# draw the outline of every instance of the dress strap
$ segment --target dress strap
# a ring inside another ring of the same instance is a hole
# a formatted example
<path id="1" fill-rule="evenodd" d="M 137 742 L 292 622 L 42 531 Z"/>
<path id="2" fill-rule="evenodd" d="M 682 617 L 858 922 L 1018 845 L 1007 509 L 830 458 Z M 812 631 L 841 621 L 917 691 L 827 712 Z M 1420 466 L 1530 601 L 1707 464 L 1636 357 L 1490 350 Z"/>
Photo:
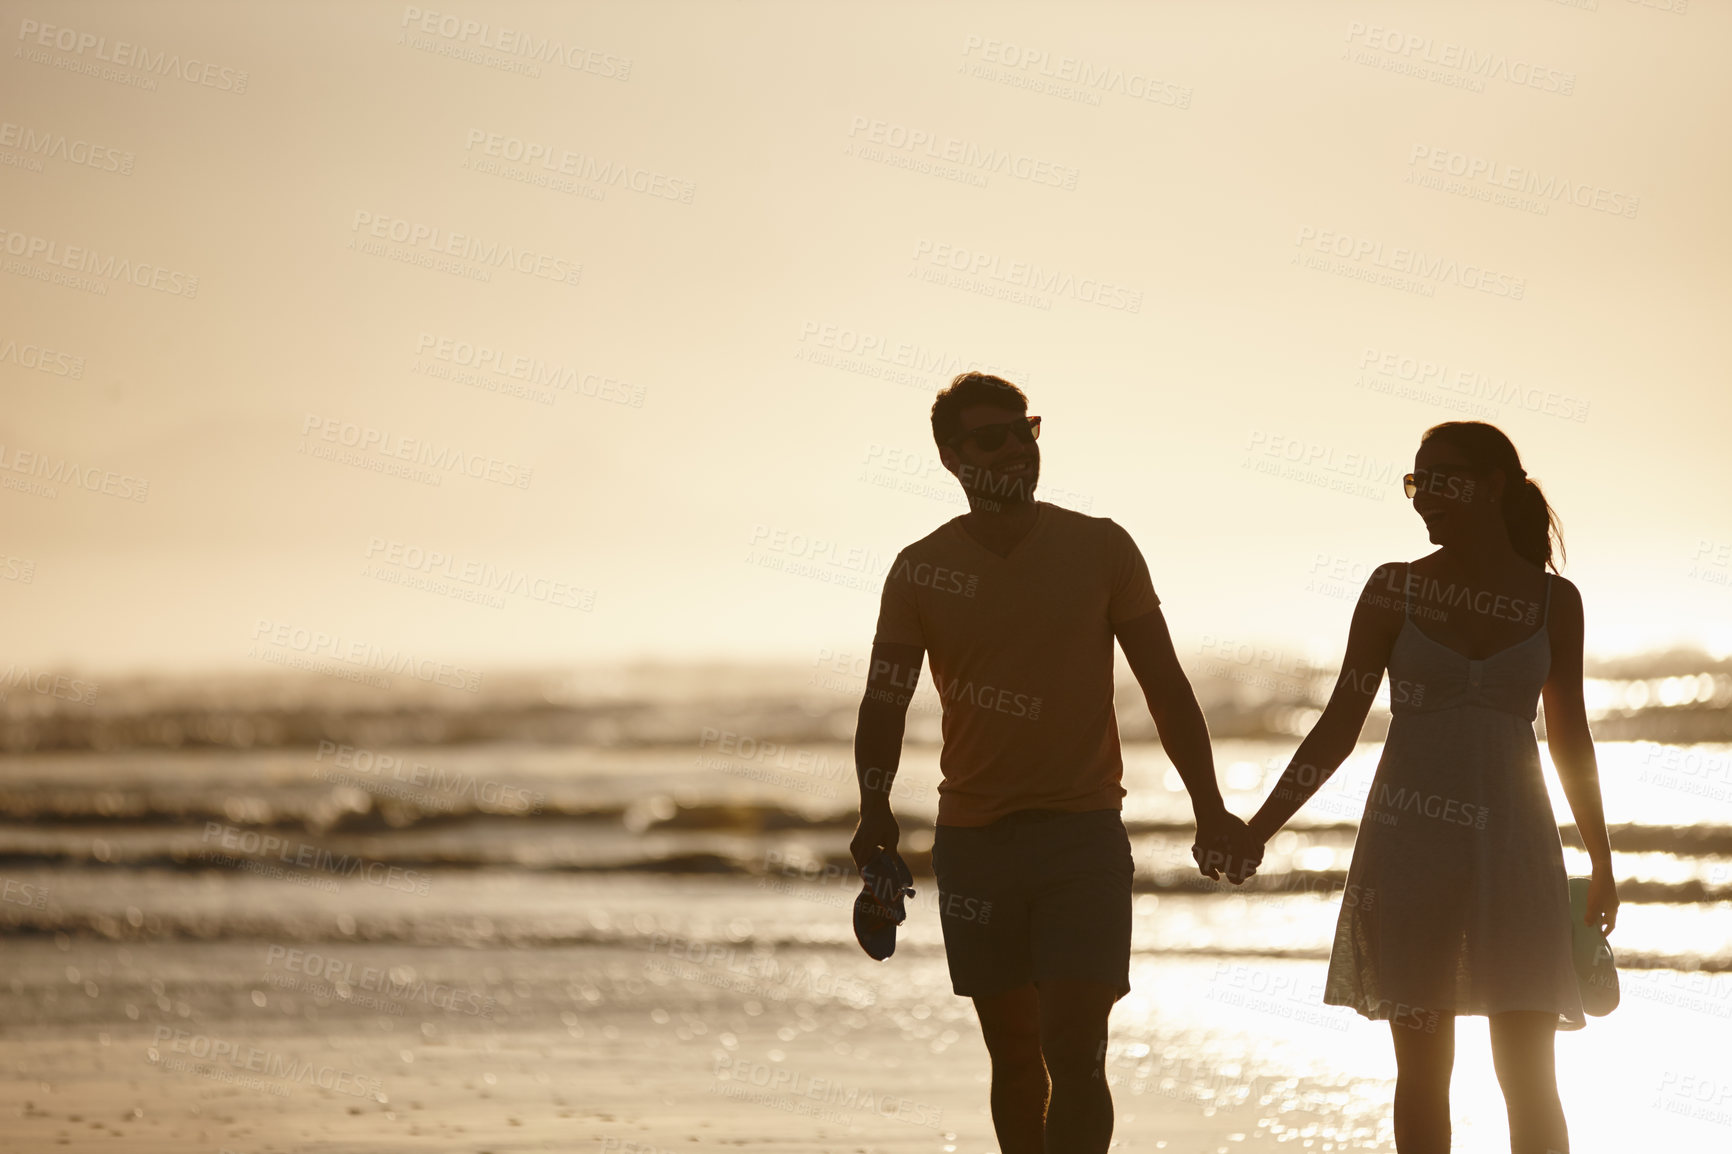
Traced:
<path id="1" fill-rule="evenodd" d="M 1404 621 L 1410 619 L 1409 607 L 1411 587 L 1411 562 L 1405 567 L 1404 576 L 1404 602 L 1403 606 L 1404 616 Z"/>
<path id="2" fill-rule="evenodd" d="M 1553 574 L 1549 573 L 1544 574 L 1546 579 L 1545 586 L 1544 605 L 1542 611 L 1542 627 L 1549 626 L 1549 604 Z"/>

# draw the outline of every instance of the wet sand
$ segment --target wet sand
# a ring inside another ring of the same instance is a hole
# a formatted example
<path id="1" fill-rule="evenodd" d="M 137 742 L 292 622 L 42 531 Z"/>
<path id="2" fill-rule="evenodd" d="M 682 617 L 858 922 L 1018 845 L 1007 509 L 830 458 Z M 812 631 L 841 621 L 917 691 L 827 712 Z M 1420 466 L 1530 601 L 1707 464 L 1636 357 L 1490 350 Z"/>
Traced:
<path id="1" fill-rule="evenodd" d="M 311 947 L 297 959 L 250 941 L 132 943 L 40 935 L 0 942 L 9 983 L 0 1061 L 12 1076 L 0 1084 L 5 1149 L 260 1154 L 283 1151 L 600 1151 L 957 1152 L 984 1154 L 997 1149 L 986 1108 L 988 1063 L 970 1004 L 950 994 L 942 957 L 923 950 L 881 964 L 823 947 L 779 950 L 775 958 L 658 942 L 531 949 L 457 949 L 357 942 Z M 1390 1063 L 1385 1029 L 1317 1001 L 1318 962 L 1197 957 L 1135 960 L 1132 993 L 1116 1007 L 1107 1064 L 1116 1102 L 1116 1149 L 1209 1152 L 1249 1150 L 1389 1150 Z M 1675 1047 L 1704 1005 L 1665 1005 L 1655 988 L 1633 991 L 1617 1014 L 1559 1042 L 1560 1066 L 1578 1150 L 1711 1149 L 1725 1142 L 1732 1111 L 1716 1112 L 1715 1087 L 1729 1085 L 1725 1058 Z M 1508 1149 L 1481 1019 L 1460 1025 L 1456 1093 L 1458 1150 Z"/>

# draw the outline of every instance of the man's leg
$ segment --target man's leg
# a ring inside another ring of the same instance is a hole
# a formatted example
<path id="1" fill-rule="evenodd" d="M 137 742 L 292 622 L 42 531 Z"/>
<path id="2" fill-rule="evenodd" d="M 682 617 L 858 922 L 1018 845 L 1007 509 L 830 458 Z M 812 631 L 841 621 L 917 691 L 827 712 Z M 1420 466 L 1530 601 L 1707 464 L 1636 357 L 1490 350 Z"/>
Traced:
<path id="1" fill-rule="evenodd" d="M 1039 980 L 1040 1048 L 1053 1085 L 1046 1117 L 1046 1154 L 1103 1154 L 1108 1149 L 1114 1124 L 1112 1101 L 1103 1069 L 1109 1017 L 1120 991 L 1108 983 L 1079 979 L 1056 978 Z"/>
<path id="2" fill-rule="evenodd" d="M 1002 1154 L 1043 1154 L 1043 1131 L 1050 1086 L 1040 1050 L 1039 1004 L 1032 980 L 1026 902 L 1020 886 L 1023 870 L 1011 844 L 1013 835 L 1004 828 L 936 826 L 932 856 L 946 956 L 954 993 L 972 998 L 991 1060 L 991 1111 Z"/>
<path id="3" fill-rule="evenodd" d="M 1108 1017 L 1116 1000 L 1128 991 L 1134 863 L 1130 841 L 1118 810 L 1075 813 L 1045 824 L 1032 834 L 1026 852 L 1036 871 L 1030 915 L 1033 974 L 1039 994 L 1042 1050 L 1053 1088 L 1047 1115 L 1046 1150 L 1058 1154 L 1105 1154 L 1113 1131 L 1112 1102 L 1104 1072 Z"/>
<path id="4" fill-rule="evenodd" d="M 1032 983 L 1001 994 L 973 998 L 991 1060 L 991 1113 L 1002 1154 L 1045 1154 L 1044 1139 L 1050 1085 L 1042 1054 L 1041 1005 Z"/>

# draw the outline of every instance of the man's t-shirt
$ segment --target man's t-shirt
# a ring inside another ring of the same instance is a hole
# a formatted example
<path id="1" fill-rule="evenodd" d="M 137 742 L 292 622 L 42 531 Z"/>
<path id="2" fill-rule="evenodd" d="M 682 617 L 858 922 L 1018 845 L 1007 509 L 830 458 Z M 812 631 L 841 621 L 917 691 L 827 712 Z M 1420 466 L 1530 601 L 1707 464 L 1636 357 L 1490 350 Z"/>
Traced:
<path id="1" fill-rule="evenodd" d="M 1093 517 L 1038 501 L 1036 522 L 1005 558 L 996 555 L 968 534 L 959 516 L 900 552 L 886 577 L 874 642 L 922 645 L 943 705 L 938 824 L 982 826 L 1015 809 L 1040 808 L 1073 811 L 1118 808 L 1124 795 L 1120 747 L 1113 701 L 1113 629 L 1154 610 L 1160 603 L 1142 555 L 1127 532 L 1110 519 Z"/>

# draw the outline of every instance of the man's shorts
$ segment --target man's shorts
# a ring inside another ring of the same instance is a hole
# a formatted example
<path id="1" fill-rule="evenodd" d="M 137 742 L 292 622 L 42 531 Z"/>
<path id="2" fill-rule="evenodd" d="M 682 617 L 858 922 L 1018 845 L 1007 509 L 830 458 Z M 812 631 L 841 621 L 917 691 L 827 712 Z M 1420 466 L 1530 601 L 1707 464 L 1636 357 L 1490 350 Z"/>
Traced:
<path id="1" fill-rule="evenodd" d="M 954 993 L 968 997 L 992 996 L 1043 979 L 1070 978 L 1098 981 L 1113 987 L 1120 998 L 1128 991 L 1133 861 L 1129 838 L 1117 808 L 1079 812 L 1020 810 L 984 827 L 936 826 L 932 854 L 942 930 Z"/>

